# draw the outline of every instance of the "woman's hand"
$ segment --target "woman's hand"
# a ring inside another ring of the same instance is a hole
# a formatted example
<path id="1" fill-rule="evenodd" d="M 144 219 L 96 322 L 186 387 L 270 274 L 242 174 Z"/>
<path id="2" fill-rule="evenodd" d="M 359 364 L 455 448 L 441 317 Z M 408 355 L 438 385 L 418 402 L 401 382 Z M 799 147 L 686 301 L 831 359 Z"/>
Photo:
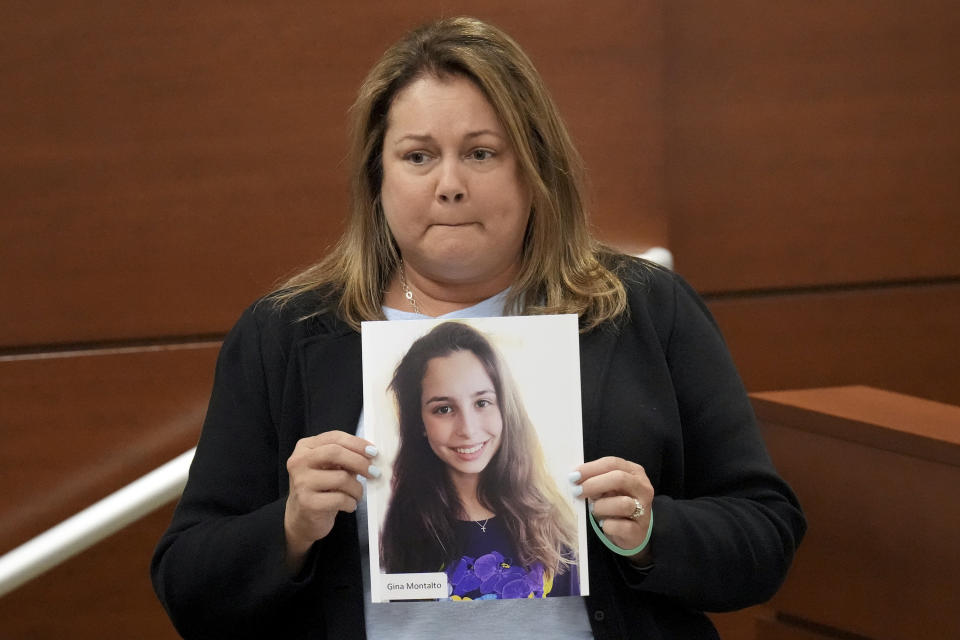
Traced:
<path id="1" fill-rule="evenodd" d="M 361 475 L 370 478 L 380 477 L 380 470 L 369 462 L 377 453 L 376 447 L 366 440 L 341 431 L 331 431 L 299 440 L 287 463 L 289 478 L 289 493 L 285 508 L 284 525 L 286 537 L 288 566 L 294 571 L 300 570 L 310 545 L 329 534 L 339 511 L 354 512 L 364 490 L 356 476 Z"/>
<path id="2" fill-rule="evenodd" d="M 654 493 L 652 485 L 643 467 L 635 463 L 616 457 L 606 457 L 580 465 L 570 477 L 576 486 L 573 493 L 590 501 L 590 507 L 594 516 L 606 536 L 615 544 L 624 549 L 632 549 L 643 543 L 647 536 Z M 648 560 L 650 551 L 649 545 L 630 559 L 641 565 Z"/>

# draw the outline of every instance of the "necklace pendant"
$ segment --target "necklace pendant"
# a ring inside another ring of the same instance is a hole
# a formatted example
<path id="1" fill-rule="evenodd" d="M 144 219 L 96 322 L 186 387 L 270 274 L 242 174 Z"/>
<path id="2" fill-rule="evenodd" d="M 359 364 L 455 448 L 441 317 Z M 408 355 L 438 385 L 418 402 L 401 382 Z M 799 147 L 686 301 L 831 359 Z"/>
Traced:
<path id="1" fill-rule="evenodd" d="M 410 288 L 407 283 L 405 273 L 405 268 L 402 259 L 399 262 L 399 273 L 400 283 L 405 297 L 408 301 L 416 314 L 421 314 L 421 312 L 418 304 L 414 297 L 413 291 Z"/>

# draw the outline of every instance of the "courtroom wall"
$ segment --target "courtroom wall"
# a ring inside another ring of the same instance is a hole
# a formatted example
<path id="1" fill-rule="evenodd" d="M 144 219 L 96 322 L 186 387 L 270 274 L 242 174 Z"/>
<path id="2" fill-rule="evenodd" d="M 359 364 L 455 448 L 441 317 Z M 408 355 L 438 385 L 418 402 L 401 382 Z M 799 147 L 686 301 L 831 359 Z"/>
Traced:
<path id="1" fill-rule="evenodd" d="M 866 384 L 960 405 L 960 130 L 955 124 L 960 107 L 960 5 L 947 1 L 762 2 L 734 1 L 664 2 L 665 206 L 676 267 L 707 299 L 724 332 L 750 391 L 850 384 Z"/>
<path id="2" fill-rule="evenodd" d="M 863 383 L 960 405 L 960 180 L 960 40 L 960 10 L 950 0 L 821 2 L 603 0 L 587 5 L 572 1 L 264 2 L 142 3 L 53 1 L 5 6 L 0 33 L 0 317 L 0 553 L 193 445 L 199 432 L 219 342 L 243 309 L 285 276 L 317 259 L 339 234 L 346 205 L 346 113 L 365 72 L 386 46 L 406 29 L 438 15 L 470 13 L 502 25 L 523 45 L 547 80 L 587 164 L 593 221 L 599 237 L 630 252 L 661 244 L 674 252 L 677 270 L 705 295 L 750 390 Z M 118 534 L 92 551 L 0 602 L 0 619 L 21 625 L 19 637 L 98 637 L 104 616 L 144 637 L 174 637 L 145 578 L 150 550 L 167 512 Z M 109 575 L 103 567 L 112 557 L 128 569 Z M 45 602 L 59 601 L 62 615 L 49 616 Z"/>

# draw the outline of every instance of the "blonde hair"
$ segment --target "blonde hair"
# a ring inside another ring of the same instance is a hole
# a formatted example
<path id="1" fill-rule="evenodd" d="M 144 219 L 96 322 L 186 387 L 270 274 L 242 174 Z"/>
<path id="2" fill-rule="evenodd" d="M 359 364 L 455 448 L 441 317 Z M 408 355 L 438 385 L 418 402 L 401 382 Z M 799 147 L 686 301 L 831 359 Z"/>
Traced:
<path id="1" fill-rule="evenodd" d="M 520 268 L 505 305 L 526 314 L 576 313 L 584 331 L 621 314 L 626 307 L 626 294 L 622 283 L 606 264 L 614 252 L 601 245 L 589 232 L 583 196 L 583 164 L 552 100 L 532 62 L 512 38 L 498 28 L 471 17 L 443 19 L 418 28 L 388 49 L 368 74 L 351 109 L 351 213 L 345 233 L 324 259 L 286 281 L 272 296 L 280 305 L 307 291 L 322 290 L 331 305 L 335 300 L 339 317 L 356 329 L 363 320 L 382 319 L 382 299 L 400 259 L 399 251 L 386 222 L 380 201 L 383 144 L 391 104 L 400 90 L 426 74 L 464 76 L 480 87 L 500 118 L 515 151 L 523 178 L 532 190 L 532 208 L 523 243 Z M 308 315 L 320 314 L 326 308 L 319 308 Z"/>

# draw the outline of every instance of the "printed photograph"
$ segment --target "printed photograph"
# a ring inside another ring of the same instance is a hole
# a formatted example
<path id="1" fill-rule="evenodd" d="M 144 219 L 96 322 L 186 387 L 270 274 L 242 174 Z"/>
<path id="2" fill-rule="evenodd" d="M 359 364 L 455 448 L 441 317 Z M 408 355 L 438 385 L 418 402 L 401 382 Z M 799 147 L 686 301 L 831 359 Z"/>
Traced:
<path id="1" fill-rule="evenodd" d="M 372 602 L 433 599 L 463 601 L 588 595 L 585 504 L 572 498 L 567 475 L 583 461 L 577 318 L 571 315 L 363 323 L 364 431 L 380 450 L 378 461 L 384 475 L 367 485 Z"/>

